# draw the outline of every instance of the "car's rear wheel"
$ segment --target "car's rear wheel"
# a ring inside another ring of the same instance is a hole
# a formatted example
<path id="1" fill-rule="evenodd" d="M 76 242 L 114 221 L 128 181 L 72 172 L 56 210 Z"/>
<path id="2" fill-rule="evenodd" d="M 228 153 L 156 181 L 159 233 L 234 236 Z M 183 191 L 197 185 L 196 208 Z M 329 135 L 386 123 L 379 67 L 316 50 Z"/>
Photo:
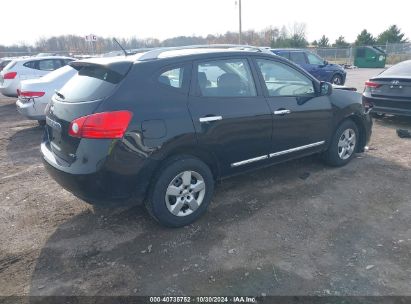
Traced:
<path id="1" fill-rule="evenodd" d="M 170 227 L 179 227 L 187 225 L 193 222 L 203 215 L 211 201 L 214 189 L 214 181 L 213 176 L 208 166 L 203 162 L 196 158 L 187 156 L 175 158 L 167 162 L 156 177 L 148 199 L 146 203 L 146 207 L 153 218 L 163 225 Z"/>
<path id="2" fill-rule="evenodd" d="M 339 85 L 343 85 L 343 79 L 341 75 L 337 74 L 335 74 L 332 78 L 331 83 L 334 84 Z"/>
<path id="3" fill-rule="evenodd" d="M 358 129 L 355 123 L 351 120 L 347 119 L 339 126 L 335 132 L 331 141 L 328 150 L 324 154 L 324 159 L 326 163 L 332 166 L 343 166 L 349 162 L 354 156 L 357 149 L 358 144 L 359 140 L 359 134 Z"/>

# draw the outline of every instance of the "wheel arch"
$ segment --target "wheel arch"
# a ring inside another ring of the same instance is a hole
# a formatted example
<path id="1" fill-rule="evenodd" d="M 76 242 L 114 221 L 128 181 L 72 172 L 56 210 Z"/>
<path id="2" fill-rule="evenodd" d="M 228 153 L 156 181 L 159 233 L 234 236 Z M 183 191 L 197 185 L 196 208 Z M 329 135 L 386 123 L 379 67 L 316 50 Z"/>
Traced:
<path id="1" fill-rule="evenodd" d="M 192 157 L 197 158 L 206 164 L 210 169 L 212 173 L 213 177 L 215 181 L 219 180 L 221 174 L 220 167 L 218 161 L 216 157 L 212 152 L 207 150 L 207 149 L 196 146 L 180 146 L 168 151 L 163 155 L 153 175 L 154 176 L 169 162 L 180 157 Z"/>
<path id="2" fill-rule="evenodd" d="M 340 125 L 344 123 L 345 121 L 350 120 L 354 122 L 354 123 L 357 127 L 359 134 L 359 143 L 357 146 L 357 151 L 355 152 L 361 152 L 363 151 L 366 144 L 366 129 L 360 117 L 359 116 L 353 113 L 351 114 L 346 116 L 342 119 L 339 122 L 334 129 L 334 133 L 340 126 Z"/>

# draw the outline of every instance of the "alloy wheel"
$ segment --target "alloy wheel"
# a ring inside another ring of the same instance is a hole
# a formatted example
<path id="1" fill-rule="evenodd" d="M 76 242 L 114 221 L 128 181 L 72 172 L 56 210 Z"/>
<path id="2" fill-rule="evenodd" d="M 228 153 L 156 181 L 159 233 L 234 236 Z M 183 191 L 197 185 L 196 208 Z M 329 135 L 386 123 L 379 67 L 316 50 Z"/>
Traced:
<path id="1" fill-rule="evenodd" d="M 354 130 L 352 129 L 346 129 L 342 134 L 340 137 L 338 144 L 338 154 L 341 159 L 345 160 L 349 158 L 353 153 L 355 149 L 356 145 L 356 134 Z"/>
<path id="2" fill-rule="evenodd" d="M 342 80 L 340 76 L 336 75 L 338 76 L 334 76 L 333 80 L 332 78 L 332 83 L 337 85 L 341 85 L 342 84 Z"/>

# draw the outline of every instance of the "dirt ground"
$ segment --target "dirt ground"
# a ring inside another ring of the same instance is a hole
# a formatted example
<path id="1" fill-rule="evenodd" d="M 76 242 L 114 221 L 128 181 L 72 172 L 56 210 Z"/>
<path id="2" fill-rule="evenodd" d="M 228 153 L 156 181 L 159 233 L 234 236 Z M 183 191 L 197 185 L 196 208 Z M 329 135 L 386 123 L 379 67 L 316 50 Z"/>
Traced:
<path id="1" fill-rule="evenodd" d="M 314 156 L 276 166 L 226 180 L 218 186 L 210 208 L 206 215 L 191 226 L 179 229 L 162 228 L 149 218 L 145 210 L 139 206 L 129 209 L 94 209 L 61 188 L 48 176 L 42 166 L 39 148 L 43 130 L 35 122 L 24 120 L 16 111 L 13 99 L 0 97 L 0 295 L 287 295 L 411 295 L 411 139 L 400 139 L 395 132 L 396 127 L 411 128 L 411 118 L 389 117 L 375 121 L 370 150 L 364 154 L 359 154 L 346 168 L 327 168 Z M 363 82 L 379 70 L 349 70 L 348 83 L 362 89 Z"/>

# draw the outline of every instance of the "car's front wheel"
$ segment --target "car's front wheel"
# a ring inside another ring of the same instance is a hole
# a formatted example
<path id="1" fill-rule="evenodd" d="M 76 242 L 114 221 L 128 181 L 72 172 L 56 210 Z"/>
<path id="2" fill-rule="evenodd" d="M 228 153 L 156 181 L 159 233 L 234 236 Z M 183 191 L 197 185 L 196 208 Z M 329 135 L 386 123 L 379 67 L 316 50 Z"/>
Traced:
<path id="1" fill-rule="evenodd" d="M 153 218 L 163 225 L 170 227 L 179 227 L 187 225 L 193 222 L 203 215 L 210 203 L 214 190 L 214 181 L 213 176 L 208 166 L 203 162 L 196 158 L 187 156 L 175 158 L 167 162 L 156 177 L 148 199 L 146 203 L 146 207 Z"/>
<path id="2" fill-rule="evenodd" d="M 332 78 L 331 83 L 337 85 L 343 85 L 343 79 L 341 75 L 337 74 L 335 74 Z"/>
<path id="3" fill-rule="evenodd" d="M 338 127 L 333 136 L 328 149 L 324 154 L 324 159 L 326 163 L 332 166 L 343 166 L 349 162 L 353 158 L 358 146 L 359 140 L 359 134 L 358 129 L 355 123 L 351 120 L 347 119 Z"/>

